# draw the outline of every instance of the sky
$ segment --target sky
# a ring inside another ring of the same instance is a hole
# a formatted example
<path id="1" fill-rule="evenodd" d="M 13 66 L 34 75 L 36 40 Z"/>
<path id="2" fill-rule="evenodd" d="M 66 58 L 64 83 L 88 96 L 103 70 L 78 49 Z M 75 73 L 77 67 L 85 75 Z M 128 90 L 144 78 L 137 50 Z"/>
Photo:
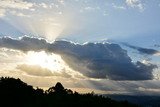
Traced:
<path id="1" fill-rule="evenodd" d="M 22 79 L 24 81 L 36 87 L 41 87 L 45 89 L 52 86 L 59 81 L 66 87 L 82 92 L 94 91 L 98 93 L 113 94 L 154 95 L 158 95 L 160 91 L 160 45 L 160 1 L 158 0 L 37 0 L 0 0 L 0 68 L 1 66 L 0 76 L 9 76 Z"/>

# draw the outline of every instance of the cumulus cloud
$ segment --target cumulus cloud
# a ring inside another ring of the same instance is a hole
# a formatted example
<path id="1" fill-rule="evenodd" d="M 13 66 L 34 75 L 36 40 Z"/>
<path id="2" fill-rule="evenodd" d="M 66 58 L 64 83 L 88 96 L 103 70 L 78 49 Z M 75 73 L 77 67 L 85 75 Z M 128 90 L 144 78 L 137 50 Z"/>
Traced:
<path id="1" fill-rule="evenodd" d="M 157 66 L 149 63 L 150 64 L 146 64 L 139 62 L 133 63 L 131 59 L 127 54 L 126 50 L 123 50 L 118 44 L 114 44 L 104 43 L 105 44 L 99 43 L 94 43 L 80 44 L 76 44 L 66 41 L 56 41 L 53 43 L 49 43 L 44 40 L 45 39 L 41 39 L 26 37 L 22 37 L 22 38 L 18 40 L 4 37 L 0 39 L 0 47 L 15 49 L 23 51 L 37 51 L 44 50 L 47 52 L 52 52 L 61 55 L 62 59 L 74 70 L 79 72 L 85 76 L 92 78 L 96 78 L 116 80 L 149 80 L 153 78 L 152 72 L 154 68 L 158 67 Z"/>
<path id="2" fill-rule="evenodd" d="M 142 0 L 126 0 L 126 4 L 131 7 L 134 8 L 138 8 L 141 12 L 144 11 L 144 6 L 142 2 L 140 1 Z"/>
<path id="3" fill-rule="evenodd" d="M 116 80 L 143 80 L 152 79 L 152 70 L 157 66 L 151 65 L 153 64 L 147 65 L 146 65 L 140 62 L 138 62 L 135 64 L 132 63 L 130 57 L 128 56 L 126 51 L 122 49 L 119 45 L 115 44 L 103 44 L 99 43 L 95 44 L 94 43 L 90 43 L 83 45 L 78 45 L 70 44 L 69 42 L 57 42 L 53 43 L 56 45 L 58 43 L 58 45 L 54 48 L 59 51 L 59 54 L 61 54 L 63 59 L 74 69 L 79 71 L 83 74 L 89 77 L 94 78 L 106 78 Z M 57 46 L 62 46 L 60 47 Z"/>
<path id="4" fill-rule="evenodd" d="M 128 47 L 136 50 L 142 54 L 151 55 L 159 55 L 160 53 L 158 50 L 145 48 L 140 47 L 131 45 L 124 43 L 122 44 Z"/>

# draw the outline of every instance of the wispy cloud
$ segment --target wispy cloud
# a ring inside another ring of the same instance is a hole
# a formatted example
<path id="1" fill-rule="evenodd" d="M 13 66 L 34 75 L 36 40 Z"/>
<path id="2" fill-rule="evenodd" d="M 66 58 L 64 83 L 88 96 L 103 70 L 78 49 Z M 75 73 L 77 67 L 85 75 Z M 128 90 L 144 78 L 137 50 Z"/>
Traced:
<path id="1" fill-rule="evenodd" d="M 159 48 L 160 46 L 159 44 L 156 44 L 153 46 Z"/>
<path id="2" fill-rule="evenodd" d="M 55 40 L 58 36 L 63 36 L 70 35 L 71 31 L 74 33 L 82 29 L 83 28 L 90 29 L 92 29 L 87 26 L 91 23 L 88 23 L 84 20 L 88 20 L 93 22 L 96 23 L 96 22 L 92 20 L 94 19 L 90 20 L 86 17 L 89 17 L 88 14 L 92 14 L 92 15 L 97 17 L 97 15 L 93 13 L 98 13 L 103 14 L 102 9 L 99 4 L 92 3 L 83 1 L 60 1 L 62 0 L 47 1 L 43 0 L 39 1 L 30 0 L 25 1 L 21 0 L 0 0 L 0 15 L 3 20 L 8 22 L 9 23 L 17 29 L 24 34 L 29 35 L 31 35 L 43 37 L 51 41 Z M 75 26 L 76 23 L 79 26 Z M 79 17 L 79 16 L 83 16 L 84 17 Z M 83 23 L 79 22 L 82 21 Z M 79 15 L 82 14 L 84 15 Z"/>
<path id="3" fill-rule="evenodd" d="M 9 9 L 7 8 L 12 9 L 20 9 L 21 10 L 26 9 L 30 9 L 33 5 L 33 3 L 25 1 L 19 0 L 1 0 L 0 3 L 0 7 L 5 9 Z"/>
<path id="4" fill-rule="evenodd" d="M 21 64 L 23 65 L 19 65 L 18 64 L 17 69 L 21 70 L 30 75 L 37 76 L 44 76 L 42 77 L 47 76 L 53 76 L 53 74 L 50 70 L 46 68 L 42 68 L 41 66 L 35 65 L 31 65 Z"/>
<path id="5" fill-rule="evenodd" d="M 144 11 L 145 7 L 144 9 L 144 4 L 140 1 L 142 0 L 126 0 L 126 4 L 130 7 L 134 8 L 138 8 L 141 12 Z"/>
<path id="6" fill-rule="evenodd" d="M 3 15 L 1 15 L 1 17 L 5 16 L 7 13 L 13 10 L 19 10 L 17 11 L 22 10 L 28 10 L 32 8 L 34 4 L 30 2 L 19 0 L 0 0 L 0 6 L 1 14 L 3 9 Z"/>
<path id="7" fill-rule="evenodd" d="M 1 9 L 0 7 L 0 17 L 4 17 L 5 15 L 6 10 L 5 9 Z"/>
<path id="8" fill-rule="evenodd" d="M 142 54 L 153 55 L 159 55 L 160 53 L 160 51 L 154 49 L 144 48 L 140 47 L 127 44 L 128 43 L 124 43 L 122 44 L 128 47 L 136 50 Z"/>
<path id="9" fill-rule="evenodd" d="M 122 10 L 126 10 L 126 7 L 121 5 L 117 5 L 114 3 L 112 3 L 113 8 Z"/>
<path id="10" fill-rule="evenodd" d="M 73 76 L 68 73 L 64 71 L 60 72 L 58 72 L 52 71 L 47 68 L 44 68 L 38 65 L 34 65 L 20 64 L 22 65 L 17 65 L 16 69 L 20 70 L 31 76 L 40 76 L 44 77 L 53 76 L 60 76 L 64 78 L 69 78 Z"/>

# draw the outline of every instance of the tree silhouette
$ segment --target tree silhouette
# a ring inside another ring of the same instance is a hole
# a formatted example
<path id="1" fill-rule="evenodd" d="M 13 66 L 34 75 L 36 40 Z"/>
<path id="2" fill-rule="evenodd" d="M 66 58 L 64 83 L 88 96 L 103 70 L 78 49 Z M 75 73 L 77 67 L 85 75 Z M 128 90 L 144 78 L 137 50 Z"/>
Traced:
<path id="1" fill-rule="evenodd" d="M 65 89 L 61 83 L 59 82 L 54 86 L 45 91 L 42 89 L 38 88 L 34 89 L 32 86 L 28 85 L 20 80 L 20 79 L 9 78 L 7 77 L 5 77 L 0 78 L 0 107 L 58 107 L 86 107 L 90 106 L 95 107 L 136 107 L 136 105 L 128 103 L 127 101 L 122 102 L 118 102 L 106 97 L 102 96 L 95 95 L 94 92 L 89 93 L 85 94 L 80 94 L 77 92 L 73 92 L 73 91 L 69 89 Z"/>
<path id="2" fill-rule="evenodd" d="M 60 93 L 65 91 L 63 85 L 59 82 L 57 82 L 54 88 L 55 92 Z"/>

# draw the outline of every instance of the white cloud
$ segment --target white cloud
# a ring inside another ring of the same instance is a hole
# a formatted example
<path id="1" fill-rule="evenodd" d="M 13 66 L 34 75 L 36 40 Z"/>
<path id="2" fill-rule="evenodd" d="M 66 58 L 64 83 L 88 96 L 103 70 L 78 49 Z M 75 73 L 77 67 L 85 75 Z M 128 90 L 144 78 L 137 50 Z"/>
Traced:
<path id="1" fill-rule="evenodd" d="M 130 7 L 134 8 L 138 8 L 141 12 L 144 11 L 145 7 L 144 9 L 144 4 L 140 1 L 142 0 L 126 0 L 126 4 Z"/>
<path id="2" fill-rule="evenodd" d="M 113 2 L 112 4 L 113 8 L 122 10 L 126 10 L 126 7 L 114 4 Z"/>
<path id="3" fill-rule="evenodd" d="M 18 10 L 28 10 L 32 8 L 34 4 L 32 3 L 20 0 L 0 0 L 0 17 L 7 16 L 5 14 L 8 12 L 15 10 L 17 11 Z M 13 15 L 21 16 L 25 16 L 25 15 L 21 13 L 17 13 L 17 12 Z"/>
<path id="4" fill-rule="evenodd" d="M 5 15 L 5 9 L 0 9 L 0 17 L 6 16 Z"/>
<path id="5" fill-rule="evenodd" d="M 16 16 L 23 17 L 30 17 L 30 15 L 27 15 L 23 13 L 15 11 L 10 11 L 11 14 Z"/>
<path id="6" fill-rule="evenodd" d="M 47 4 L 43 3 L 39 4 L 44 8 L 48 8 Z"/>
<path id="7" fill-rule="evenodd" d="M 85 7 L 84 10 L 92 11 L 99 10 L 101 8 L 99 7 Z"/>
<path id="8" fill-rule="evenodd" d="M 0 7 L 3 8 L 17 9 L 23 9 L 21 10 L 26 9 L 30 9 L 33 5 L 33 3 L 26 2 L 19 0 L 0 0 Z"/>

